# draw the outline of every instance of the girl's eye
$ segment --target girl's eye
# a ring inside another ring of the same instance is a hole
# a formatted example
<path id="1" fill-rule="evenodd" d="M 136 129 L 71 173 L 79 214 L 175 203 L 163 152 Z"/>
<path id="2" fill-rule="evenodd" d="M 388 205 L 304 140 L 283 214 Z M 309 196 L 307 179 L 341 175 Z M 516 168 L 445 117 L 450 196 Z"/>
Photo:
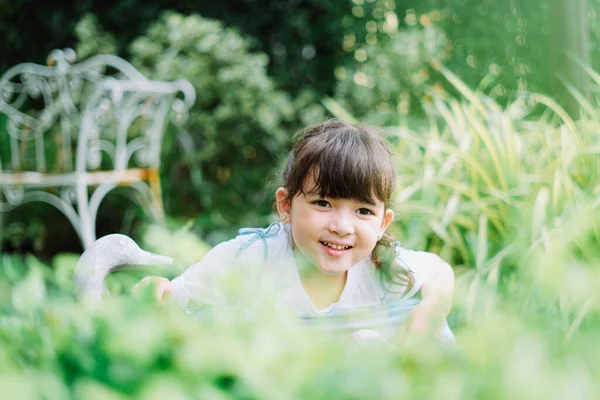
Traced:
<path id="1" fill-rule="evenodd" d="M 356 211 L 361 215 L 373 215 L 373 212 L 370 210 L 366 208 L 361 208 Z"/>
<path id="2" fill-rule="evenodd" d="M 318 199 L 320 200 L 316 200 L 312 203 L 320 207 L 329 207 L 329 203 L 325 200 L 324 200 Z"/>

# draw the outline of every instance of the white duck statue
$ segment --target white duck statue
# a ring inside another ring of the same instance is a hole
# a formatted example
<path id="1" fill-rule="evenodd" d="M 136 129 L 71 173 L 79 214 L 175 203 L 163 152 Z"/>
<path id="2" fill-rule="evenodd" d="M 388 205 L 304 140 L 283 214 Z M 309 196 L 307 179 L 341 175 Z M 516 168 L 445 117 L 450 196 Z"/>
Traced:
<path id="1" fill-rule="evenodd" d="M 125 235 L 119 234 L 110 234 L 95 241 L 81 256 L 76 266 L 74 273 L 74 279 L 75 293 L 78 298 L 89 298 L 95 300 L 100 300 L 105 290 L 104 281 L 105 277 L 111 272 L 122 268 L 129 265 L 158 265 L 171 264 L 174 260 L 169 257 L 155 254 L 142 250 L 135 241 Z"/>

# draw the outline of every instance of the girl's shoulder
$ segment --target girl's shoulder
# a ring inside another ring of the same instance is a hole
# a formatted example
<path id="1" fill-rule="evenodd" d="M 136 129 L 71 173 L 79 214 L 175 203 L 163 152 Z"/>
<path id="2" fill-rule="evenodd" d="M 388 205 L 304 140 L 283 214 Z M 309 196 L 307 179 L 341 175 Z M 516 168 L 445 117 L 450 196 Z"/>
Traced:
<path id="1" fill-rule="evenodd" d="M 189 302 L 200 304 L 227 304 L 229 298 L 227 294 L 223 292 L 220 281 L 234 275 L 243 276 L 247 283 L 251 279 L 258 279 L 264 274 L 254 274 L 265 264 L 266 254 L 271 260 L 271 256 L 280 253 L 278 241 L 284 235 L 283 228 L 273 224 L 267 228 L 247 228 L 241 229 L 238 235 L 233 239 L 220 243 L 207 252 L 201 260 L 191 266 L 179 276 L 172 281 L 173 287 L 173 295 L 179 304 L 186 309 Z"/>
<path id="2" fill-rule="evenodd" d="M 215 246 L 197 263 L 191 266 L 194 267 L 200 264 L 206 264 L 226 266 L 232 264 L 248 264 L 244 261 L 252 260 L 254 265 L 279 253 L 288 246 L 287 239 L 288 235 L 285 227 L 282 224 L 274 222 L 266 228 L 244 228 L 240 229 L 236 237 L 220 243 Z"/>
<path id="3" fill-rule="evenodd" d="M 290 245 L 289 240 L 289 234 L 287 225 L 279 222 L 274 222 L 265 228 L 244 228 L 240 229 L 237 236 L 233 241 L 236 247 L 236 255 L 248 259 L 265 261 L 272 258 L 281 256 L 286 252 Z"/>
<path id="4" fill-rule="evenodd" d="M 435 269 L 439 268 L 446 263 L 440 256 L 434 253 L 425 251 L 408 249 L 401 246 L 399 242 L 396 242 L 395 246 L 396 260 L 404 264 L 406 268 L 416 273 L 415 269 L 423 270 L 426 269 Z"/>
<path id="5" fill-rule="evenodd" d="M 396 260 L 401 266 L 412 274 L 414 281 L 414 285 L 412 289 L 409 293 L 409 297 L 417 293 L 423 285 L 427 281 L 440 270 L 450 268 L 449 264 L 444 261 L 439 255 L 430 252 L 406 249 L 398 243 L 395 246 Z"/>

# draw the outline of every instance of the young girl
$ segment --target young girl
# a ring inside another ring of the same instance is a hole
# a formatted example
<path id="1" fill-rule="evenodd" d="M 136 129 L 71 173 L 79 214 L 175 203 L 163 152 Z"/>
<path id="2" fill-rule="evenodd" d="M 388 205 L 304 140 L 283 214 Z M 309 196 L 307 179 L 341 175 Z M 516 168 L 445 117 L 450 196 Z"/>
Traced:
<path id="1" fill-rule="evenodd" d="M 169 293 L 187 311 L 197 307 L 226 304 L 228 300 L 223 292 L 221 278 L 233 268 L 243 268 L 255 278 L 248 282 L 247 289 L 261 291 L 263 282 L 276 282 L 278 293 L 291 310 L 308 323 L 329 319 L 339 325 L 339 316 L 357 314 L 360 318 L 349 318 L 337 328 L 355 331 L 367 329 L 390 339 L 399 333 L 402 309 L 411 308 L 408 320 L 403 326 L 404 333 L 440 337 L 452 340 L 452 335 L 446 324 L 446 317 L 450 311 L 453 294 L 454 276 L 450 266 L 434 254 L 404 249 L 385 232 L 394 218 L 390 203 L 396 177 L 393 158 L 384 139 L 367 127 L 331 120 L 298 132 L 283 177 L 283 186 L 276 190 L 276 204 L 280 222 L 273 223 L 266 229 L 242 229 L 238 237 L 215 247 L 199 262 L 172 281 L 156 277 L 145 278 L 144 284 L 154 283 L 158 299 Z"/>

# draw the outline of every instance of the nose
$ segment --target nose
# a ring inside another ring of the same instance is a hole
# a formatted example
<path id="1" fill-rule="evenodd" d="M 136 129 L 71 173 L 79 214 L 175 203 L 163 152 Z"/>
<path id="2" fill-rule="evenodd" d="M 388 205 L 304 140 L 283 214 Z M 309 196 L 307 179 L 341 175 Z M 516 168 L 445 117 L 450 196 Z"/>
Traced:
<path id="1" fill-rule="evenodd" d="M 344 210 L 339 210 L 338 212 L 332 213 L 331 218 L 329 222 L 329 230 L 334 233 L 340 236 L 345 236 L 350 234 L 354 232 L 354 227 L 352 223 L 352 215 Z"/>

